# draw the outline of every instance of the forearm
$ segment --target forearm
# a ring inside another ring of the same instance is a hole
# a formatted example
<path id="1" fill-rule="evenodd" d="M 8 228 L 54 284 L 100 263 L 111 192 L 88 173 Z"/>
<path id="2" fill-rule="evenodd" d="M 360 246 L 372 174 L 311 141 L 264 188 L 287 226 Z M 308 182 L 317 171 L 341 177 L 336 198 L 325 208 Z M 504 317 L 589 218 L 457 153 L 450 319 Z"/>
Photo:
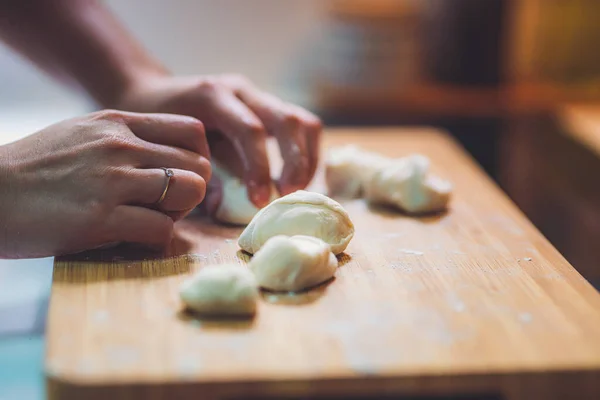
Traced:
<path id="1" fill-rule="evenodd" d="M 81 87 L 101 106 L 110 107 L 117 102 L 123 92 L 140 80 L 153 75 L 165 73 L 164 69 L 156 60 L 152 59 L 142 47 L 125 29 L 107 9 L 98 0 L 0 0 L 0 37 L 9 45 L 31 60 L 41 68 L 61 80 Z"/>
<path id="2" fill-rule="evenodd" d="M 15 216 L 12 207 L 14 203 L 13 194 L 14 188 L 10 177 L 14 174 L 11 165 L 11 156 L 10 145 L 1 145 L 0 148 L 0 259 L 5 258 L 11 249 L 11 243 L 9 243 L 9 233 L 11 230 L 12 221 L 10 220 Z"/>

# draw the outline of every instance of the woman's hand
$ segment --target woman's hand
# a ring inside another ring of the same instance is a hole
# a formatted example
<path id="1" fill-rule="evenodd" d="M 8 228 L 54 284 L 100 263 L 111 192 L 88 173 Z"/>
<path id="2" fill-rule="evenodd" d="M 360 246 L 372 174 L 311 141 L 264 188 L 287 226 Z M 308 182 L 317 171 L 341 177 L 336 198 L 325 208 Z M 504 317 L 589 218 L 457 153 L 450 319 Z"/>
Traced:
<path id="1" fill-rule="evenodd" d="M 321 128 L 319 119 L 305 110 L 264 93 L 244 78 L 237 75 L 226 75 L 184 78 L 172 77 L 160 63 L 148 54 L 106 7 L 99 1 L 76 0 L 33 1 L 0 3 L 0 32 L 5 41 L 52 75 L 74 81 L 103 107 L 146 113 L 164 112 L 190 116 L 200 119 L 209 131 L 216 130 L 229 141 L 229 154 L 235 153 L 241 164 L 250 199 L 258 206 L 264 206 L 269 201 L 271 184 L 265 146 L 265 138 L 268 133 L 278 140 L 285 163 L 279 183 L 279 189 L 283 195 L 306 186 L 314 174 L 318 160 L 318 145 Z M 231 157 L 219 160 L 230 168 Z"/>
<path id="2" fill-rule="evenodd" d="M 285 102 L 260 90 L 246 79 L 237 75 L 226 75 L 184 78 L 171 77 L 165 74 L 159 74 L 151 78 L 145 78 L 127 90 L 115 107 L 140 112 L 165 112 L 193 116 L 203 121 L 207 131 L 218 131 L 222 137 L 210 141 L 212 151 L 218 141 L 220 148 L 225 142 L 229 153 L 221 151 L 214 151 L 213 155 L 222 163 L 234 170 L 240 169 L 231 163 L 240 162 L 244 180 L 247 186 L 250 200 L 259 207 L 264 206 L 270 199 L 271 181 L 265 143 L 267 135 L 273 135 L 278 142 L 284 162 L 282 175 L 278 183 L 280 192 L 286 194 L 306 187 L 312 178 L 317 167 L 321 124 L 318 118 L 300 107 Z"/>
<path id="3" fill-rule="evenodd" d="M 0 256 L 14 258 L 50 256 L 72 253 L 116 242 L 130 242 L 163 248 L 172 238 L 173 221 L 187 214 L 203 200 L 211 171 L 208 148 L 202 123 L 191 117 L 163 114 L 138 114 L 107 110 L 61 122 L 17 142 L 0 147 L 0 218 L 2 229 L 0 233 Z M 164 201 L 156 205 L 166 185 L 166 176 L 161 167 L 173 169 L 174 174 Z"/>

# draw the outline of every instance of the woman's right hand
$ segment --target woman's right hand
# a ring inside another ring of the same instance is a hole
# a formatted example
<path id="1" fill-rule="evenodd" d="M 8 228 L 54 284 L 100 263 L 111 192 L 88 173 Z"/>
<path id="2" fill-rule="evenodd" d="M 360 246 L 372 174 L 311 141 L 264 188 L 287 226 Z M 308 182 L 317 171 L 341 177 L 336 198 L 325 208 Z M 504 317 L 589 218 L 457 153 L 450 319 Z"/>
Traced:
<path id="1" fill-rule="evenodd" d="M 117 242 L 130 242 L 160 248 L 168 244 L 172 238 L 174 220 L 183 217 L 203 200 L 211 172 L 208 147 L 202 122 L 190 117 L 166 114 L 141 114 L 107 110 L 58 123 L 22 140 L 0 147 L 0 257 L 13 258 L 52 256 L 73 253 Z M 171 168 L 174 172 L 165 200 L 157 205 L 166 183 L 166 176 L 161 167 Z"/>

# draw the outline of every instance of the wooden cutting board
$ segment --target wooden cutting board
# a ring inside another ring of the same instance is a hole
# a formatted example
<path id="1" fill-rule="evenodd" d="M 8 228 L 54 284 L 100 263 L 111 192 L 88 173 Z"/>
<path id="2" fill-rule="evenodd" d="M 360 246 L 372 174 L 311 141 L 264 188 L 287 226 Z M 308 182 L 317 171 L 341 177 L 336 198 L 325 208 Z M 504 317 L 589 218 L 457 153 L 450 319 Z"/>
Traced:
<path id="1" fill-rule="evenodd" d="M 600 294 L 550 245 L 453 140 L 431 129 L 363 129 L 330 131 L 325 137 L 325 146 L 353 143 L 384 154 L 400 156 L 419 151 L 433 159 L 435 170 L 455 183 L 455 195 L 448 213 L 415 219 L 380 208 L 370 208 L 362 199 L 343 203 L 356 225 L 356 235 L 343 257 L 335 281 L 304 294 L 293 296 L 264 294 L 254 321 L 197 320 L 181 312 L 177 286 L 192 273 L 207 264 L 248 261 L 235 244 L 241 229 L 213 225 L 202 217 L 192 216 L 178 225 L 176 238 L 165 259 L 144 259 L 151 256 L 125 248 L 87 254 L 55 263 L 47 336 L 46 372 L 50 399 L 105 399 L 244 398 L 277 399 L 337 397 L 346 399 L 369 395 L 476 395 L 488 398 L 525 399 L 600 398 Z M 317 179 L 315 189 L 322 189 L 321 179 Z"/>

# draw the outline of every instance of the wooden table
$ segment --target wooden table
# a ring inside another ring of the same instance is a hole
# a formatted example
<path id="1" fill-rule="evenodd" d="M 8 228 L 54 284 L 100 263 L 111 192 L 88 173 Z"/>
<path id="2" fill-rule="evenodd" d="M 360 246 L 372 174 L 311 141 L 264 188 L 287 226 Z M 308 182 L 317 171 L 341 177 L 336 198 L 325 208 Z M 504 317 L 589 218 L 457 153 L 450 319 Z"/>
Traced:
<path id="1" fill-rule="evenodd" d="M 245 262 L 248 258 L 239 252 L 236 241 L 241 229 L 213 225 L 196 215 L 180 223 L 168 259 L 131 260 L 144 255 L 121 250 L 91 253 L 55 263 L 48 327 L 46 367 L 50 399 L 109 399 L 240 398 L 281 399 L 326 397 L 349 398 L 371 395 L 480 395 L 486 398 L 527 399 L 600 399 L 600 295 L 534 228 L 509 200 L 450 138 L 430 129 L 331 130 L 325 139 L 325 146 L 350 142 L 390 155 L 403 155 L 416 151 L 430 156 L 438 172 L 455 183 L 455 196 L 447 214 L 414 219 L 385 209 L 368 207 L 361 199 L 344 203 L 356 226 L 356 234 L 341 262 L 335 281 L 300 296 L 264 295 L 253 321 L 198 320 L 182 313 L 176 289 L 189 274 L 209 263 Z M 320 178 L 314 188 L 323 189 Z"/>

